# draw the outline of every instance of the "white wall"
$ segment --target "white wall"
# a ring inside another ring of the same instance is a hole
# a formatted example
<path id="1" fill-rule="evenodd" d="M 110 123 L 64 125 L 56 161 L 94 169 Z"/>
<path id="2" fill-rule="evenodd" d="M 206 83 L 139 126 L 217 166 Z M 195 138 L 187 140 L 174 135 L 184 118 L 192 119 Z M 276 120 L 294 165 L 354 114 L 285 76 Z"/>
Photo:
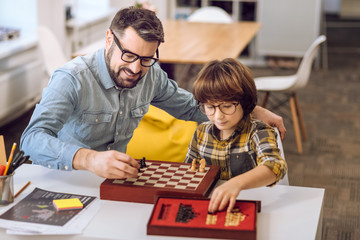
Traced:
<path id="1" fill-rule="evenodd" d="M 257 12 L 258 20 L 262 25 L 262 26 L 257 36 L 256 52 L 261 56 L 277 56 L 302 57 L 307 49 L 320 33 L 320 23 L 322 12 L 321 0 L 258 0 Z"/>
<path id="2" fill-rule="evenodd" d="M 17 28 L 21 30 L 21 34 L 34 33 L 37 23 L 37 6 L 36 4 L 37 0 L 0 0 L 0 27 L 6 27 Z"/>
<path id="3" fill-rule="evenodd" d="M 176 0 L 148 0 L 148 2 L 152 4 L 156 9 L 157 11 L 156 10 L 157 15 L 160 20 L 164 20 L 170 17 L 171 15 L 171 5 L 175 3 L 173 2 Z M 122 8 L 132 6 L 135 4 L 136 0 L 109 0 L 109 5 L 120 10 Z M 142 1 L 137 1 L 140 2 Z"/>
<path id="4" fill-rule="evenodd" d="M 55 35 L 59 41 L 63 48 L 65 48 L 66 41 L 65 16 L 65 10 L 63 0 L 37 0 L 38 18 L 38 25 L 45 26 L 49 28 Z"/>

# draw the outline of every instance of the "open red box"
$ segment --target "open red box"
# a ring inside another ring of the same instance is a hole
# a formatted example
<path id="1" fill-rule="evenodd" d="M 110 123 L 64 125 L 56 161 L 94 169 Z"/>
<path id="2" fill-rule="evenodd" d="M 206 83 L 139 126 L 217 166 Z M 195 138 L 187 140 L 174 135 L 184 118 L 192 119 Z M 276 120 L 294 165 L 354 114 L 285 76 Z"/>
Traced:
<path id="1" fill-rule="evenodd" d="M 147 235 L 157 235 L 176 236 L 191 237 L 214 238 L 229 239 L 256 240 L 257 213 L 260 212 L 261 201 L 237 200 L 235 207 L 238 211 L 236 213 L 228 215 L 233 221 L 226 219 L 227 211 L 221 211 L 214 214 L 209 214 L 208 209 L 209 199 L 199 198 L 186 198 L 164 197 L 159 197 L 155 204 L 150 218 L 147 225 Z M 240 215 L 242 216 L 240 221 L 234 221 L 235 218 Z M 216 218 L 211 225 L 207 220 Z"/>

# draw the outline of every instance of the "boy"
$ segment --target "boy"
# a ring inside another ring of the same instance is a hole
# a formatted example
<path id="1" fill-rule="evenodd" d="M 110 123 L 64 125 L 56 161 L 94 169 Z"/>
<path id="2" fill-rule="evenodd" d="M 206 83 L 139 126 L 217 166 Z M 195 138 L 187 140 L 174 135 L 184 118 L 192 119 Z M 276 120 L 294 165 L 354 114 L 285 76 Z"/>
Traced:
<path id="1" fill-rule="evenodd" d="M 257 103 L 257 93 L 255 83 L 249 69 L 236 60 L 228 58 L 221 61 L 215 60 L 208 63 L 199 73 L 193 87 L 194 98 L 199 102 L 199 110 L 208 117 L 210 121 L 199 125 L 189 146 L 185 162 L 191 163 L 194 158 L 198 160 L 205 158 L 207 164 L 220 165 L 220 179 L 229 180 L 215 189 L 212 195 L 209 205 L 209 212 L 221 211 L 227 206 L 227 210 L 231 211 L 241 190 L 271 185 L 283 178 L 287 171 L 287 164 L 280 154 L 277 144 L 275 130 L 267 124 L 252 118 L 251 113 Z"/>

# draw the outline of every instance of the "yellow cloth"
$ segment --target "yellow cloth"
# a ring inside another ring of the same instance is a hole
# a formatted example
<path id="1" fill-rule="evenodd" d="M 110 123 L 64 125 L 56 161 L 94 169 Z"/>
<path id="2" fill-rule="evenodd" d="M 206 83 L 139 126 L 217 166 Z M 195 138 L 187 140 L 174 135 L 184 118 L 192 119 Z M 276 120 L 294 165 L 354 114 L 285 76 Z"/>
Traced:
<path id="1" fill-rule="evenodd" d="M 151 105 L 148 112 L 144 117 L 135 131 L 133 136 L 127 148 L 127 154 L 128 154 L 136 159 L 140 159 L 144 157 L 148 160 L 155 160 L 175 162 L 183 162 L 185 158 L 189 144 L 195 131 L 197 126 L 197 122 L 179 120 L 173 117 L 164 111 Z"/>

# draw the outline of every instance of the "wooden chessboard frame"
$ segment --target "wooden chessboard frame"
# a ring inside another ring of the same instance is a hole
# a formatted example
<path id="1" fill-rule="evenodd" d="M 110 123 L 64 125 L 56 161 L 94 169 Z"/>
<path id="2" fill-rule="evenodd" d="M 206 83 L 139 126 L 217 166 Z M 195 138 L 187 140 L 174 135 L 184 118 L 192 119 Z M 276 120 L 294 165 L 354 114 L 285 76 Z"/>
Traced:
<path id="1" fill-rule="evenodd" d="M 153 204 L 156 200 L 156 196 L 160 195 L 163 196 L 193 197 L 207 197 L 218 180 L 220 172 L 220 167 L 213 165 L 205 165 L 209 168 L 201 182 L 195 190 L 190 190 L 156 187 L 116 184 L 112 182 L 116 179 L 107 179 L 101 183 L 100 188 L 100 199 L 107 200 L 122 201 L 144 203 L 148 203 Z M 160 161 L 146 160 L 146 163 L 152 162 L 157 164 L 158 163 L 165 163 L 175 165 L 186 165 L 191 169 L 191 163 L 184 163 L 172 162 Z"/>
<path id="2" fill-rule="evenodd" d="M 205 200 L 210 201 L 210 199 L 204 198 L 171 197 L 165 196 L 158 196 L 157 200 L 154 205 L 152 212 L 147 224 L 147 234 L 150 235 L 173 236 L 182 237 L 214 238 L 219 239 L 229 239 L 252 240 L 256 240 L 257 224 L 257 215 L 261 210 L 261 201 L 253 200 L 236 200 L 236 203 L 249 203 L 254 204 L 255 210 L 253 213 L 254 215 L 254 229 L 250 230 L 237 230 L 233 228 L 226 229 L 222 228 L 205 228 L 201 226 L 197 227 L 187 227 L 183 224 L 179 224 L 179 226 L 157 225 L 152 225 L 152 218 L 156 217 L 155 210 L 158 206 L 159 199 L 163 198 L 163 199 L 171 201 L 171 199 L 183 199 L 196 201 L 199 200 Z"/>

